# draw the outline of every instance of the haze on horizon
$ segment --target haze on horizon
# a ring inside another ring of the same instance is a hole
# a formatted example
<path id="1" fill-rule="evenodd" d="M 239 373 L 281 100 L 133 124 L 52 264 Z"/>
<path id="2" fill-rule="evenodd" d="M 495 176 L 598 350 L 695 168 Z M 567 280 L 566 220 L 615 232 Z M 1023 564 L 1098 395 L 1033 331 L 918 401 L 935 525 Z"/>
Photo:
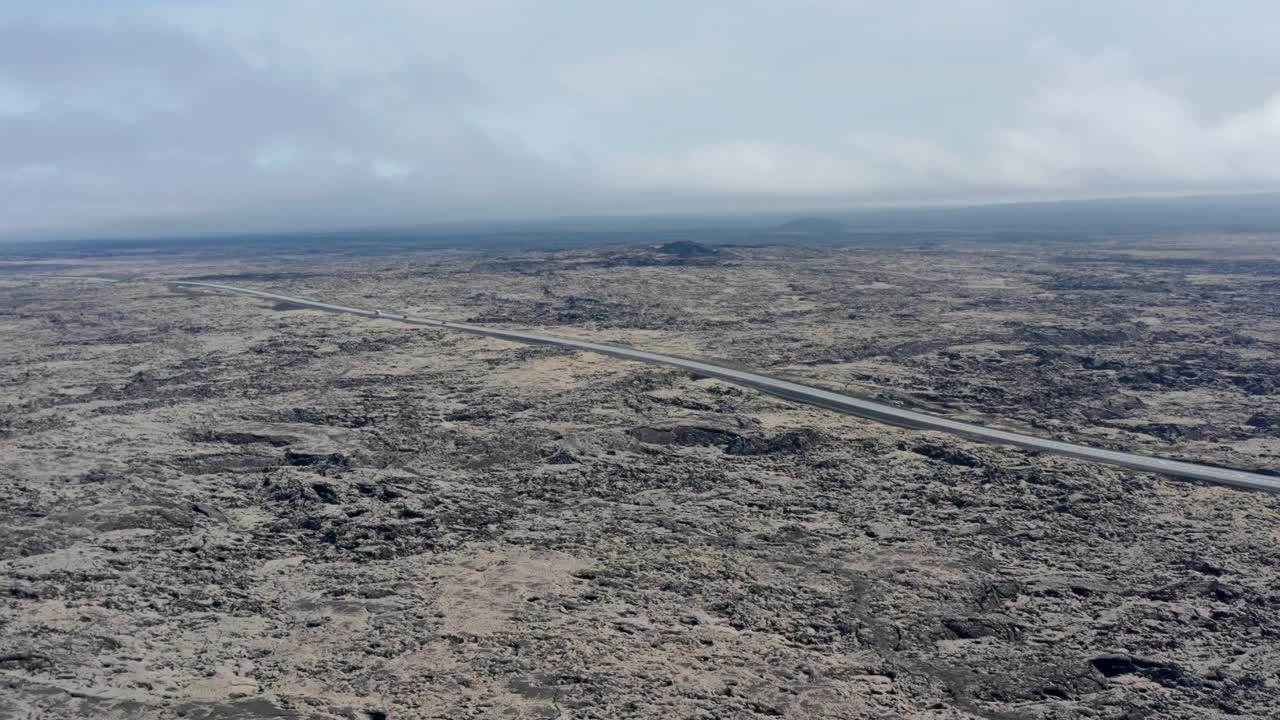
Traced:
<path id="1" fill-rule="evenodd" d="M 1280 48 L 1274 41 L 1280 5 L 1272 2 L 919 0 L 896 3 L 814 0 L 712 4 L 488 0 L 447 1 L 208 0 L 62 0 L 40 4 L 0 3 L 0 235 L 306 228 L 583 214 L 671 212 L 1280 190 Z"/>

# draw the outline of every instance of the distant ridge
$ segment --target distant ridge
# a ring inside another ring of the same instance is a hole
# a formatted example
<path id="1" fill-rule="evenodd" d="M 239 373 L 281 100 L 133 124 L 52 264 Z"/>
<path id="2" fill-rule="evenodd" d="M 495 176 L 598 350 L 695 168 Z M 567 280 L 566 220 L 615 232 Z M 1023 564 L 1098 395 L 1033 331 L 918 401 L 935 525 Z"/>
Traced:
<path id="1" fill-rule="evenodd" d="M 777 232 L 801 234 L 821 235 L 844 233 L 848 231 L 848 226 L 843 222 L 829 218 L 807 217 L 794 219 L 783 223 L 775 228 Z"/>
<path id="2" fill-rule="evenodd" d="M 528 219 L 277 230 L 262 230 L 159 233 L 159 226 L 140 227 L 131 235 L 117 228 L 112 234 L 61 237 L 29 235 L 0 229 L 0 253 L 13 257 L 47 256 L 56 253 L 106 255 L 123 252 L 205 249 L 220 252 L 316 252 L 337 247 L 356 252 L 400 252 L 436 248 L 545 248 L 586 247 L 611 243 L 651 244 L 656 234 L 703 238 L 712 246 L 740 242 L 753 233 L 777 241 L 847 241 L 851 235 L 881 234 L 917 238 L 923 233 L 1012 234 L 1019 238 L 1060 241 L 1104 235 L 1150 236 L 1167 233 L 1255 232 L 1280 233 L 1280 192 L 1239 194 L 1081 199 L 968 205 L 928 205 L 832 208 L 812 207 L 783 210 L 641 215 L 547 217 Z"/>
<path id="3" fill-rule="evenodd" d="M 674 255 L 681 257 L 697 257 L 710 256 L 719 254 L 720 250 L 695 242 L 683 240 L 667 243 L 656 248 L 656 251 L 660 253 Z"/>

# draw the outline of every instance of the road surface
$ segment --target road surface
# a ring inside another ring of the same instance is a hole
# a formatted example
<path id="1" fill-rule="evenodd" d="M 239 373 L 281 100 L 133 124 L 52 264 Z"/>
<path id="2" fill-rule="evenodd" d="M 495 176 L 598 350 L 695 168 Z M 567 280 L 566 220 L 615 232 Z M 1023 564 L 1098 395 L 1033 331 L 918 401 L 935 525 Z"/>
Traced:
<path id="1" fill-rule="evenodd" d="M 405 314 L 348 307 L 222 284 L 187 281 L 168 281 L 172 285 L 222 290 L 303 307 L 460 331 L 524 343 L 554 345 L 648 363 L 677 367 L 703 376 L 714 377 L 788 399 L 904 427 L 945 432 L 974 440 L 1009 445 L 1175 477 L 1234 487 L 1280 493 L 1280 478 L 1254 473 L 1109 450 L 1045 439 L 1025 434 L 1000 430 L 891 406 L 754 373 L 666 355 L 566 338 L 409 316 Z"/>

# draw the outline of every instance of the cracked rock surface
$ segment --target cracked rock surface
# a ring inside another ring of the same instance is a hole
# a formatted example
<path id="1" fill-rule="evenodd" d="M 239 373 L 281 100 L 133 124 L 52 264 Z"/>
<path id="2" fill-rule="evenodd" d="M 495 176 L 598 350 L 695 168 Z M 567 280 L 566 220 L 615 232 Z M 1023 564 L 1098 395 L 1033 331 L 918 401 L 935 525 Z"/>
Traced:
<path id="1" fill-rule="evenodd" d="M 811 718 L 1271 718 L 1280 704 L 1280 497 L 1188 483 L 847 417 L 688 374 L 606 358 L 133 282 L 92 284 L 5 274 L 0 269 L 0 718 Z M 345 304 L 590 338 L 739 365 L 966 419 L 992 419 L 1042 435 L 1271 473 L 1280 468 L 1280 267 L 1221 258 L 1192 263 L 1090 250 L 1067 261 L 1036 249 L 939 250 L 742 248 L 688 256 L 617 247 L 549 252 L 245 259 L 169 254 L 147 260 L 149 277 L 198 277 Z M 77 274 L 127 276 L 134 262 L 87 258 Z"/>

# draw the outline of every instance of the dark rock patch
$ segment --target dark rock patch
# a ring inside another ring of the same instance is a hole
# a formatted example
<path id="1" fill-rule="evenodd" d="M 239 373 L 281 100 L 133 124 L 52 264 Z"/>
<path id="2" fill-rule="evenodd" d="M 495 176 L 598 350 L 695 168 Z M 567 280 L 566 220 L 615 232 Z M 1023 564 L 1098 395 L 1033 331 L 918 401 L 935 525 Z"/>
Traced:
<path id="1" fill-rule="evenodd" d="M 562 465 L 577 464 L 579 461 L 574 455 L 562 449 L 558 449 L 547 456 L 544 463 L 554 465 Z"/>
<path id="2" fill-rule="evenodd" d="M 684 425 L 675 425 L 667 427 L 641 427 L 630 430 L 628 434 L 645 444 L 688 446 L 724 446 L 741 436 L 735 433 L 715 427 Z"/>
<path id="3" fill-rule="evenodd" d="M 1098 360 L 1091 356 L 1085 356 L 1080 359 L 1080 363 L 1082 368 L 1093 371 L 1114 370 L 1122 370 L 1125 366 L 1122 362 L 1115 360 Z"/>
<path id="4" fill-rule="evenodd" d="M 926 443 L 910 448 L 911 451 L 930 459 L 954 465 L 973 468 L 979 467 L 983 465 L 982 461 L 970 453 L 960 449 L 930 443 Z"/>
<path id="5" fill-rule="evenodd" d="M 285 422 L 348 428 L 362 428 L 375 424 L 375 418 L 369 415 L 341 412 L 324 412 L 307 408 L 293 408 L 277 415 L 275 419 L 280 422 Z"/>
<path id="6" fill-rule="evenodd" d="M 312 489 L 322 502 L 329 504 L 339 504 L 339 495 L 337 491 L 333 486 L 326 483 L 317 482 L 311 485 Z"/>
<path id="7" fill-rule="evenodd" d="M 1201 428 L 1197 426 L 1185 425 L 1170 423 L 1150 423 L 1131 428 L 1138 432 L 1156 437 L 1167 442 L 1175 442 L 1183 440 L 1197 440 L 1204 439 L 1204 434 Z"/>
<path id="8" fill-rule="evenodd" d="M 728 455 L 763 455 L 790 452 L 803 452 L 824 442 L 828 436 L 811 428 L 789 430 L 774 436 L 748 435 L 717 427 L 686 425 L 675 425 L 666 427 L 642 427 L 630 429 L 629 434 L 642 443 L 660 445 L 719 447 Z"/>
<path id="9" fill-rule="evenodd" d="M 761 455 L 790 452 L 803 452 L 821 444 L 828 438 L 822 433 L 809 427 L 796 430 L 789 430 L 778 435 L 770 437 L 757 437 L 737 436 L 732 438 L 724 450 L 726 454 L 739 455 Z"/>
<path id="10" fill-rule="evenodd" d="M 244 432 L 198 431 L 187 434 L 187 438 L 192 442 L 205 443 L 223 443 L 235 445 L 266 444 L 275 447 L 281 447 L 291 444 L 295 439 L 286 436 L 272 435 L 266 435 Z"/>
<path id="11" fill-rule="evenodd" d="M 1246 425 L 1260 429 L 1269 429 L 1275 427 L 1280 426 L 1280 417 L 1264 413 L 1255 413 L 1246 421 Z"/>
<path id="12" fill-rule="evenodd" d="M 1007 640 L 1016 640 L 1022 635 L 1023 629 L 1020 625 L 1009 620 L 1000 618 L 962 617 L 945 619 L 942 626 L 953 636 L 960 639 L 974 639 L 988 637 L 996 637 Z"/>
<path id="13" fill-rule="evenodd" d="M 1095 657 L 1089 661 L 1090 666 L 1107 678 L 1130 674 L 1138 674 L 1167 687 L 1188 684 L 1190 679 L 1181 668 L 1173 664 L 1122 654 L 1108 654 Z"/>
<path id="14" fill-rule="evenodd" d="M 322 454 L 305 453 L 286 450 L 284 457 L 285 463 L 292 466 L 308 467 L 315 466 L 325 466 L 344 467 L 350 465 L 350 459 L 345 455 L 340 453 Z"/>

